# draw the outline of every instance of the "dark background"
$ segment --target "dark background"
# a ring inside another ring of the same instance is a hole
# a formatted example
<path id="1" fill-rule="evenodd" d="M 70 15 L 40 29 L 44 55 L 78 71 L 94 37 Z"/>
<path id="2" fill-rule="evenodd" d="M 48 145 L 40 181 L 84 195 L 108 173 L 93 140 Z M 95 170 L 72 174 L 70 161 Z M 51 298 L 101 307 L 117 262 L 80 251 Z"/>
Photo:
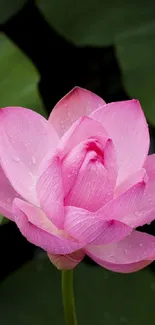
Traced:
<path id="1" fill-rule="evenodd" d="M 61 10 L 46 1 L 39 6 L 33 1 L 27 1 L 24 6 L 1 24 L 0 53 L 0 106 L 19 105 L 34 109 L 48 117 L 55 103 L 76 85 L 89 89 L 103 98 L 107 102 L 123 100 L 135 97 L 141 100 L 149 122 L 151 138 L 151 152 L 154 152 L 155 131 L 154 127 L 155 117 L 154 100 L 155 102 L 154 60 L 151 61 L 151 74 L 149 78 L 150 68 L 150 60 L 155 50 L 155 39 L 153 10 L 151 2 L 142 2 L 139 8 L 140 13 L 136 12 L 133 3 L 130 7 L 128 2 L 124 3 L 124 8 L 119 1 L 107 9 L 107 3 L 103 1 L 95 4 L 91 1 L 85 4 L 84 11 L 75 1 L 75 10 L 68 14 L 70 2 L 66 3 L 66 12 L 62 13 L 65 4 L 64 0 Z M 63 324 L 63 317 L 60 293 L 60 273 L 49 262 L 42 251 L 26 241 L 14 224 L 3 219 L 0 228 L 0 316 L 3 324 L 53 324 Z M 155 295 L 155 269 L 154 264 L 142 271 L 128 275 L 120 275 L 102 269 L 89 259 L 86 258 L 77 269 L 75 273 L 76 278 L 75 285 L 79 324 L 104 324 L 108 325 L 119 324 L 142 325 L 148 322 L 155 325 L 154 299 Z M 125 59 L 121 61 L 120 48 L 124 40 L 123 52 L 128 54 L 128 40 L 134 60 L 127 60 L 128 55 L 124 54 Z M 155 222 L 148 226 L 144 226 L 140 230 L 155 235 Z M 116 32 L 112 33 L 111 26 L 115 31 L 115 12 L 122 24 L 116 26 Z M 99 21 L 105 17 L 108 26 L 104 31 L 104 24 Z M 125 25 L 127 30 L 125 38 L 123 26 Z M 82 25 L 78 32 L 77 22 Z M 140 53 L 139 60 L 135 63 L 138 57 L 137 52 Z M 95 26 L 103 25 L 101 30 Z M 108 18 L 108 9 L 112 11 Z M 126 27 L 130 24 L 130 33 Z M 128 25 L 125 18 L 131 21 Z M 51 12 L 51 22 L 48 20 Z M 55 18 L 53 11 L 58 14 Z M 106 16 L 103 11 L 105 5 Z M 91 8 L 96 8 L 95 13 Z M 109 39 L 107 29 L 109 28 Z M 98 29 L 101 35 L 98 36 Z M 72 19 L 77 16 L 77 20 Z M 69 30 L 71 25 L 73 30 Z M 61 20 L 63 16 L 63 24 Z M 82 39 L 82 31 L 84 35 Z"/>

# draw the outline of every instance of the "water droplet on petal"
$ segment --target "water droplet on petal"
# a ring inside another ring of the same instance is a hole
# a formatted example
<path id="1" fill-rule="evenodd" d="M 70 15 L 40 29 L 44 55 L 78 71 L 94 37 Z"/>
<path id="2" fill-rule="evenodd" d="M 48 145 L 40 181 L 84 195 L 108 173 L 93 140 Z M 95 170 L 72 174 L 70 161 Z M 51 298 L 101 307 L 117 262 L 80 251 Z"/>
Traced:
<path id="1" fill-rule="evenodd" d="M 21 159 L 17 156 L 14 156 L 13 159 L 15 162 L 19 162 L 20 160 Z"/>
<path id="2" fill-rule="evenodd" d="M 114 253 L 110 253 L 108 256 L 108 258 L 110 258 L 114 257 Z"/>
<path id="3" fill-rule="evenodd" d="M 36 164 L 36 160 L 34 156 L 32 156 L 32 163 L 35 164 Z"/>
<path id="4" fill-rule="evenodd" d="M 135 211 L 135 215 L 140 218 L 142 216 L 142 212 L 138 212 L 140 211 L 136 212 Z"/>

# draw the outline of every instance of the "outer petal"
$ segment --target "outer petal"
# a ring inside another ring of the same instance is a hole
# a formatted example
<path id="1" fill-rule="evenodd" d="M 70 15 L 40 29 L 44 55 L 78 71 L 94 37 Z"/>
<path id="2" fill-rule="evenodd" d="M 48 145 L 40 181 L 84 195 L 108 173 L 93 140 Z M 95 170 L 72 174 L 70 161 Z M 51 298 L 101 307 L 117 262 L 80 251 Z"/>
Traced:
<path id="1" fill-rule="evenodd" d="M 144 267 L 152 262 L 155 258 L 155 237 L 144 233 L 141 233 L 137 231 L 133 231 L 130 235 L 118 243 L 102 246 L 88 246 L 85 252 L 95 261 L 102 266 L 117 272 L 127 273 L 136 271 Z"/>
<path id="2" fill-rule="evenodd" d="M 125 180 L 128 176 L 134 173 L 142 167 L 148 153 L 149 145 L 149 135 L 147 123 L 142 110 L 140 104 L 137 100 L 130 100 L 128 101 L 116 102 L 108 104 L 96 110 L 89 116 L 102 124 L 113 141 L 117 151 L 119 173 L 117 183 L 118 184 Z"/>
<path id="3" fill-rule="evenodd" d="M 118 220 L 125 222 L 123 218 L 135 212 L 139 206 L 141 201 L 142 200 L 146 185 L 145 180 L 145 175 L 141 180 L 140 182 L 135 185 L 134 185 L 125 192 L 111 201 L 100 209 L 98 211 L 99 214 L 102 215 L 105 220 L 113 219 Z"/>
<path id="4" fill-rule="evenodd" d="M 133 229 L 119 221 L 113 220 L 112 219 L 107 221 L 102 219 L 101 217 L 86 210 L 78 208 L 72 207 L 65 207 L 65 221 L 64 228 L 67 233 L 74 238 L 83 242 L 84 242 L 86 246 L 89 242 L 96 245 L 116 242 L 127 236 Z"/>
<path id="5" fill-rule="evenodd" d="M 5 175 L 1 166 L 0 167 L 0 213 L 2 214 L 6 217 L 12 220 L 13 220 L 12 210 L 12 206 L 13 200 L 17 197 L 19 197 L 18 193 L 14 190 L 9 181 Z"/>
<path id="6" fill-rule="evenodd" d="M 47 217 L 43 211 L 39 208 L 38 208 L 33 205 L 26 202 L 21 199 L 16 198 L 13 203 L 13 212 L 16 211 L 17 211 L 17 216 L 15 217 L 15 221 L 18 220 L 18 209 L 22 211 L 27 216 L 28 222 L 29 222 L 35 226 L 51 234 L 55 234 L 55 235 L 59 234 L 59 231 L 52 223 Z"/>
<path id="7" fill-rule="evenodd" d="M 83 89 L 79 87 L 75 87 L 74 89 L 70 91 L 67 95 L 60 100 L 53 109 L 49 118 L 50 123 L 53 125 L 56 131 L 59 135 L 61 137 L 78 118 L 82 116 L 86 116 L 88 115 L 94 110 L 104 105 L 106 103 L 101 98 L 87 90 Z"/>
<path id="8" fill-rule="evenodd" d="M 59 228 L 63 229 L 64 215 L 64 194 L 62 181 L 61 168 L 61 164 L 60 159 L 58 155 L 54 153 L 50 154 L 52 155 L 49 154 L 44 160 L 40 167 L 38 178 L 37 187 L 36 185 L 38 199 L 41 207 L 51 221 Z"/>
<path id="9" fill-rule="evenodd" d="M 107 262 L 102 260 L 102 259 L 94 257 L 91 253 L 86 251 L 87 255 L 93 259 L 96 263 L 105 268 L 111 271 L 121 273 L 132 273 L 140 270 L 151 264 L 153 261 L 142 260 L 142 261 L 129 264 L 116 264 Z"/>
<path id="10" fill-rule="evenodd" d="M 63 231 L 60 231 L 52 224 L 41 210 L 21 200 L 15 199 L 13 206 L 13 213 L 15 221 L 21 232 L 27 239 L 29 241 L 35 245 L 40 247 L 49 253 L 54 254 L 60 254 L 64 255 L 69 254 L 73 252 L 82 248 L 83 244 L 78 242 L 73 239 L 68 237 Z"/>
<path id="11" fill-rule="evenodd" d="M 30 110 L 19 107 L 8 107 L 0 110 L 0 157 L 2 166 L 10 182 L 16 191 L 27 200 L 36 204 L 38 203 L 35 192 L 36 172 L 42 160 L 49 150 L 57 145 L 59 140 L 55 131 L 49 123 L 40 115 Z"/>
<path id="12" fill-rule="evenodd" d="M 96 211 L 113 198 L 117 175 L 117 168 L 114 148 L 111 140 L 108 140 L 105 146 L 104 153 L 98 143 L 94 141 L 87 141 L 87 153 L 74 183 L 65 199 L 65 205 L 70 205 L 84 208 L 90 211 Z M 74 165 L 71 161 L 71 166 L 74 171 Z M 76 162 L 76 154 L 74 159 Z"/>
<path id="13" fill-rule="evenodd" d="M 58 255 L 48 254 L 48 256 L 51 262 L 60 270 L 67 270 L 75 268 L 82 260 L 83 259 L 85 254 L 83 250 L 80 250 L 73 253 L 66 255 Z"/>
<path id="14" fill-rule="evenodd" d="M 131 226 L 136 227 L 141 226 L 147 223 L 149 223 L 155 219 L 155 154 L 148 156 L 145 162 L 144 167 L 145 168 L 147 173 L 148 179 L 142 200 L 134 213 L 130 215 L 126 218 L 124 218 L 124 222 L 131 225 Z"/>

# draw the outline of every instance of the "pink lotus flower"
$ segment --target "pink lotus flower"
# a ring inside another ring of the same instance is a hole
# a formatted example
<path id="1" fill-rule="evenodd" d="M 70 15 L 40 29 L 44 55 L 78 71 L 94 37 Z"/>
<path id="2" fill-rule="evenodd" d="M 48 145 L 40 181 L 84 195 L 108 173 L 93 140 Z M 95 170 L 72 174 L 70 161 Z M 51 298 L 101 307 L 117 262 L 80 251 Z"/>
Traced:
<path id="1" fill-rule="evenodd" d="M 149 234 L 138 232 L 135 228 L 151 222 L 155 217 L 155 155 L 148 156 L 149 142 L 149 136 L 147 124 L 139 102 L 135 100 L 106 104 L 101 98 L 90 92 L 80 88 L 75 88 L 56 105 L 51 114 L 48 121 L 38 114 L 28 109 L 16 107 L 8 107 L 0 110 L 0 212 L 10 219 L 15 221 L 21 232 L 27 239 L 47 252 L 50 259 L 59 269 L 67 269 L 75 267 L 83 258 L 85 253 L 102 266 L 108 269 L 119 272 L 132 272 L 140 269 L 151 263 L 155 258 L 155 238 Z"/>

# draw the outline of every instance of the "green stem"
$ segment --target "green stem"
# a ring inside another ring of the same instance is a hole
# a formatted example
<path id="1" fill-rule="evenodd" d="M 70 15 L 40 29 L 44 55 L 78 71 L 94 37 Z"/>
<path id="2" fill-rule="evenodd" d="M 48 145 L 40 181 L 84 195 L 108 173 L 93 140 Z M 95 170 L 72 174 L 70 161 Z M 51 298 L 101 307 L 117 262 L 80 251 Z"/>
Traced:
<path id="1" fill-rule="evenodd" d="M 65 270 L 67 271 L 62 271 L 62 294 L 64 310 L 64 314 L 66 325 L 77 325 L 76 315 L 75 308 L 74 300 L 73 285 L 73 270 Z"/>

